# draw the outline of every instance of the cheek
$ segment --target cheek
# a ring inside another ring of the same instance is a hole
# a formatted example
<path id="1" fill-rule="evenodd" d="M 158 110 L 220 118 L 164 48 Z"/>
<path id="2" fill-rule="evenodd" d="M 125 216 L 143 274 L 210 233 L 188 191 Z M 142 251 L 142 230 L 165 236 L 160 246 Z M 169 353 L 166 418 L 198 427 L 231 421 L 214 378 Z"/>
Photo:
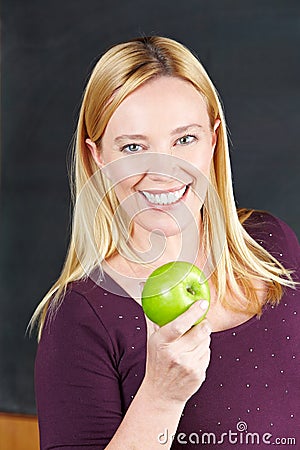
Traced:
<path id="1" fill-rule="evenodd" d="M 195 151 L 188 160 L 193 166 L 203 174 L 207 177 L 209 175 L 211 163 L 213 158 L 213 149 L 208 145 L 206 146 L 202 146 Z"/>
<path id="2" fill-rule="evenodd" d="M 197 169 L 196 173 L 196 177 L 194 178 L 194 182 L 191 187 L 190 193 L 189 200 L 191 207 L 197 210 L 201 209 L 206 196 L 208 187 L 210 182 L 210 172 L 211 166 L 213 159 L 213 150 L 211 146 L 207 145 L 207 146 L 196 149 L 199 150 L 193 154 L 193 158 L 190 159 L 190 163 Z"/>
<path id="3" fill-rule="evenodd" d="M 121 215 L 126 214 L 126 219 L 130 222 L 135 219 L 140 212 L 143 205 L 140 204 L 141 200 L 141 195 L 135 188 L 135 186 L 140 179 L 136 177 L 132 177 L 129 179 L 120 180 L 114 187 L 114 191 L 119 203 L 118 210 L 120 211 Z"/>
<path id="4" fill-rule="evenodd" d="M 122 180 L 122 176 L 117 180 L 115 180 L 114 190 L 119 201 L 129 197 L 130 195 L 134 193 L 134 189 L 135 185 L 139 182 L 139 177 L 132 177 L 128 178 L 124 177 Z"/>
<path id="5" fill-rule="evenodd" d="M 125 181 L 121 181 L 115 185 L 114 188 L 115 192 L 117 197 L 120 202 L 129 195 L 130 189 L 130 184 Z"/>

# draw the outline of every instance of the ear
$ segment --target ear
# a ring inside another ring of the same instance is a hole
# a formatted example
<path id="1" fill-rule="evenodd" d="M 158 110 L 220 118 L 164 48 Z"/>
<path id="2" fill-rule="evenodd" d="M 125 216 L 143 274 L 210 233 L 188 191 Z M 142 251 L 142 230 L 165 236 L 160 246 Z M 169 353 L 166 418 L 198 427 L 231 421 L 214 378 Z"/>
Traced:
<path id="1" fill-rule="evenodd" d="M 87 147 L 90 151 L 94 160 L 96 163 L 98 167 L 102 168 L 104 164 L 101 154 L 101 153 L 95 142 L 88 138 L 85 141 Z"/>
<path id="2" fill-rule="evenodd" d="M 218 117 L 215 121 L 213 129 L 212 138 L 212 143 L 213 149 L 214 151 L 217 141 L 217 129 L 218 129 L 221 122 L 221 121 Z"/>

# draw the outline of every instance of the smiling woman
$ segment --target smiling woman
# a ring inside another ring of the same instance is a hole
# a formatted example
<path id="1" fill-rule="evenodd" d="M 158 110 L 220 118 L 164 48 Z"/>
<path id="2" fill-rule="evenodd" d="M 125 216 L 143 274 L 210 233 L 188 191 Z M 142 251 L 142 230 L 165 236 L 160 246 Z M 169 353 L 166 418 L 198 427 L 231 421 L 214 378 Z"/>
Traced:
<path id="1" fill-rule="evenodd" d="M 211 125 L 207 110 L 207 106 L 201 94 L 189 83 L 177 77 L 165 76 L 158 76 L 139 87 L 124 100 L 111 116 L 100 142 L 97 144 L 88 138 L 86 142 L 98 167 L 102 169 L 108 164 L 112 164 L 122 158 L 123 172 L 127 166 L 131 167 L 130 153 L 146 155 L 150 153 L 154 158 L 169 155 L 168 161 L 169 167 L 168 173 L 158 169 L 159 164 L 152 168 L 147 157 L 140 158 L 139 164 L 135 165 L 136 174 L 126 178 L 122 175 L 115 181 L 114 190 L 120 204 L 124 204 L 125 200 L 132 194 L 132 200 L 137 202 L 137 213 L 133 219 L 132 242 L 147 242 L 149 233 L 154 229 L 159 230 L 167 237 L 183 233 L 190 221 L 200 223 L 200 213 L 206 192 L 202 192 L 202 201 L 191 188 L 194 177 L 194 171 L 198 170 L 202 177 L 209 177 L 210 166 L 217 138 L 216 132 L 221 120 L 217 118 Z M 161 257 L 175 260 L 178 256 L 178 244 L 174 246 L 174 238 Z M 188 208 L 187 223 L 181 223 L 180 230 L 172 214 L 165 214 L 175 209 L 182 214 Z M 183 184 L 180 178 L 181 172 L 183 177 L 188 178 L 189 183 Z M 185 163 L 185 167 L 180 167 L 180 159 Z M 157 260 L 156 265 L 162 264 L 164 260 Z M 191 163 L 189 169 L 186 163 Z M 171 159 L 176 156 L 176 160 Z"/>
<path id="2" fill-rule="evenodd" d="M 36 394 L 42 449 L 63 448 L 152 449 L 161 448 L 159 437 L 167 431 L 168 436 L 190 435 L 200 429 L 215 435 L 225 433 L 246 416 L 252 432 L 266 433 L 273 425 L 277 435 L 293 430 L 296 405 L 296 355 L 297 313 L 299 293 L 296 289 L 299 272 L 299 245 L 294 233 L 285 223 L 267 213 L 235 209 L 225 119 L 216 90 L 200 62 L 182 45 L 170 39 L 152 36 L 133 40 L 113 47 L 96 64 L 86 88 L 79 118 L 74 156 L 73 191 L 74 207 L 72 232 L 68 254 L 61 275 L 37 308 L 31 323 L 39 320 L 39 344 L 36 362 Z M 152 271 L 164 264 L 178 260 L 191 262 L 205 273 L 211 294 L 211 304 L 206 320 L 193 327 L 203 312 L 202 298 L 175 320 L 159 328 L 146 320 L 141 307 L 142 286 Z M 164 443 L 168 449 L 182 448 L 177 437 Z M 275 395 L 281 405 L 281 412 L 267 405 Z M 231 443 L 222 442 L 222 448 L 231 448 Z"/>

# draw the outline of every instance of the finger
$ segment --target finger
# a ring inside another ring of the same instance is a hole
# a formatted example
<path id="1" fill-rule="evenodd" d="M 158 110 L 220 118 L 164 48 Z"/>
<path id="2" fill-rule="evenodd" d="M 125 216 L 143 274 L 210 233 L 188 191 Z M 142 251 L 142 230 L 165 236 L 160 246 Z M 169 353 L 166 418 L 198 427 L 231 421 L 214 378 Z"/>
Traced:
<path id="1" fill-rule="evenodd" d="M 208 302 L 205 300 L 201 300 L 192 304 L 189 309 L 175 319 L 169 323 L 163 326 L 159 331 L 161 335 L 166 342 L 171 342 L 175 341 L 185 334 L 195 323 L 204 314 L 208 307 Z"/>
<path id="2" fill-rule="evenodd" d="M 199 373 L 206 369 L 209 363 L 211 351 L 210 350 L 210 336 L 206 334 L 206 341 L 208 342 L 203 341 L 201 345 L 197 345 L 192 348 L 185 348 L 180 350 L 176 347 L 176 360 L 179 365 L 183 367 L 187 368 L 191 371 L 195 371 Z M 175 343 L 175 345 L 181 343 L 182 339 L 181 339 Z"/>
<path id="3" fill-rule="evenodd" d="M 212 327 L 210 323 L 207 318 L 204 318 L 201 322 L 195 325 L 192 329 L 195 333 L 199 332 L 210 335 L 212 332 Z"/>
<path id="4" fill-rule="evenodd" d="M 159 330 L 159 326 L 153 322 L 146 316 L 145 315 L 147 330 L 147 339 L 149 339 L 151 335 L 155 333 L 155 332 Z"/>
<path id="5" fill-rule="evenodd" d="M 191 361 L 192 364 L 194 364 L 198 365 L 199 361 L 201 361 L 204 356 L 210 354 L 210 338 L 207 334 L 205 340 L 203 340 L 201 344 L 195 345 L 193 347 L 187 348 L 186 347 L 184 351 L 181 351 L 177 349 L 178 353 L 180 354 L 181 360 Z"/>
<path id="6" fill-rule="evenodd" d="M 199 357 L 209 349 L 211 341 L 210 335 L 210 331 L 206 325 L 207 324 L 203 324 L 203 326 L 199 325 L 193 327 L 178 340 L 172 344 L 176 346 L 176 352 L 187 355 L 188 357 L 195 352 Z"/>
<path id="7" fill-rule="evenodd" d="M 183 345 L 193 347 L 191 346 L 196 346 L 200 345 L 207 340 L 208 337 L 210 341 L 211 327 L 207 319 L 204 319 L 202 322 L 194 326 L 183 335 L 180 341 Z"/>

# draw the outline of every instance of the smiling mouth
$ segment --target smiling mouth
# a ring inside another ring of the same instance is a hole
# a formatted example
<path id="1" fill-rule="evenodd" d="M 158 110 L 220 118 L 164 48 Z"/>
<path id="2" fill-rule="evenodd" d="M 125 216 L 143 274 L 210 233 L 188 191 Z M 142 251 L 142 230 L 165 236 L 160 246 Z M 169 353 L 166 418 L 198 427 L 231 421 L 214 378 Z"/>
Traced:
<path id="1" fill-rule="evenodd" d="M 146 198 L 151 204 L 160 205 L 169 205 L 174 204 L 178 202 L 182 199 L 188 188 L 188 184 L 182 188 L 178 190 L 170 192 L 154 193 L 156 194 L 149 192 L 151 191 L 140 191 Z"/>

